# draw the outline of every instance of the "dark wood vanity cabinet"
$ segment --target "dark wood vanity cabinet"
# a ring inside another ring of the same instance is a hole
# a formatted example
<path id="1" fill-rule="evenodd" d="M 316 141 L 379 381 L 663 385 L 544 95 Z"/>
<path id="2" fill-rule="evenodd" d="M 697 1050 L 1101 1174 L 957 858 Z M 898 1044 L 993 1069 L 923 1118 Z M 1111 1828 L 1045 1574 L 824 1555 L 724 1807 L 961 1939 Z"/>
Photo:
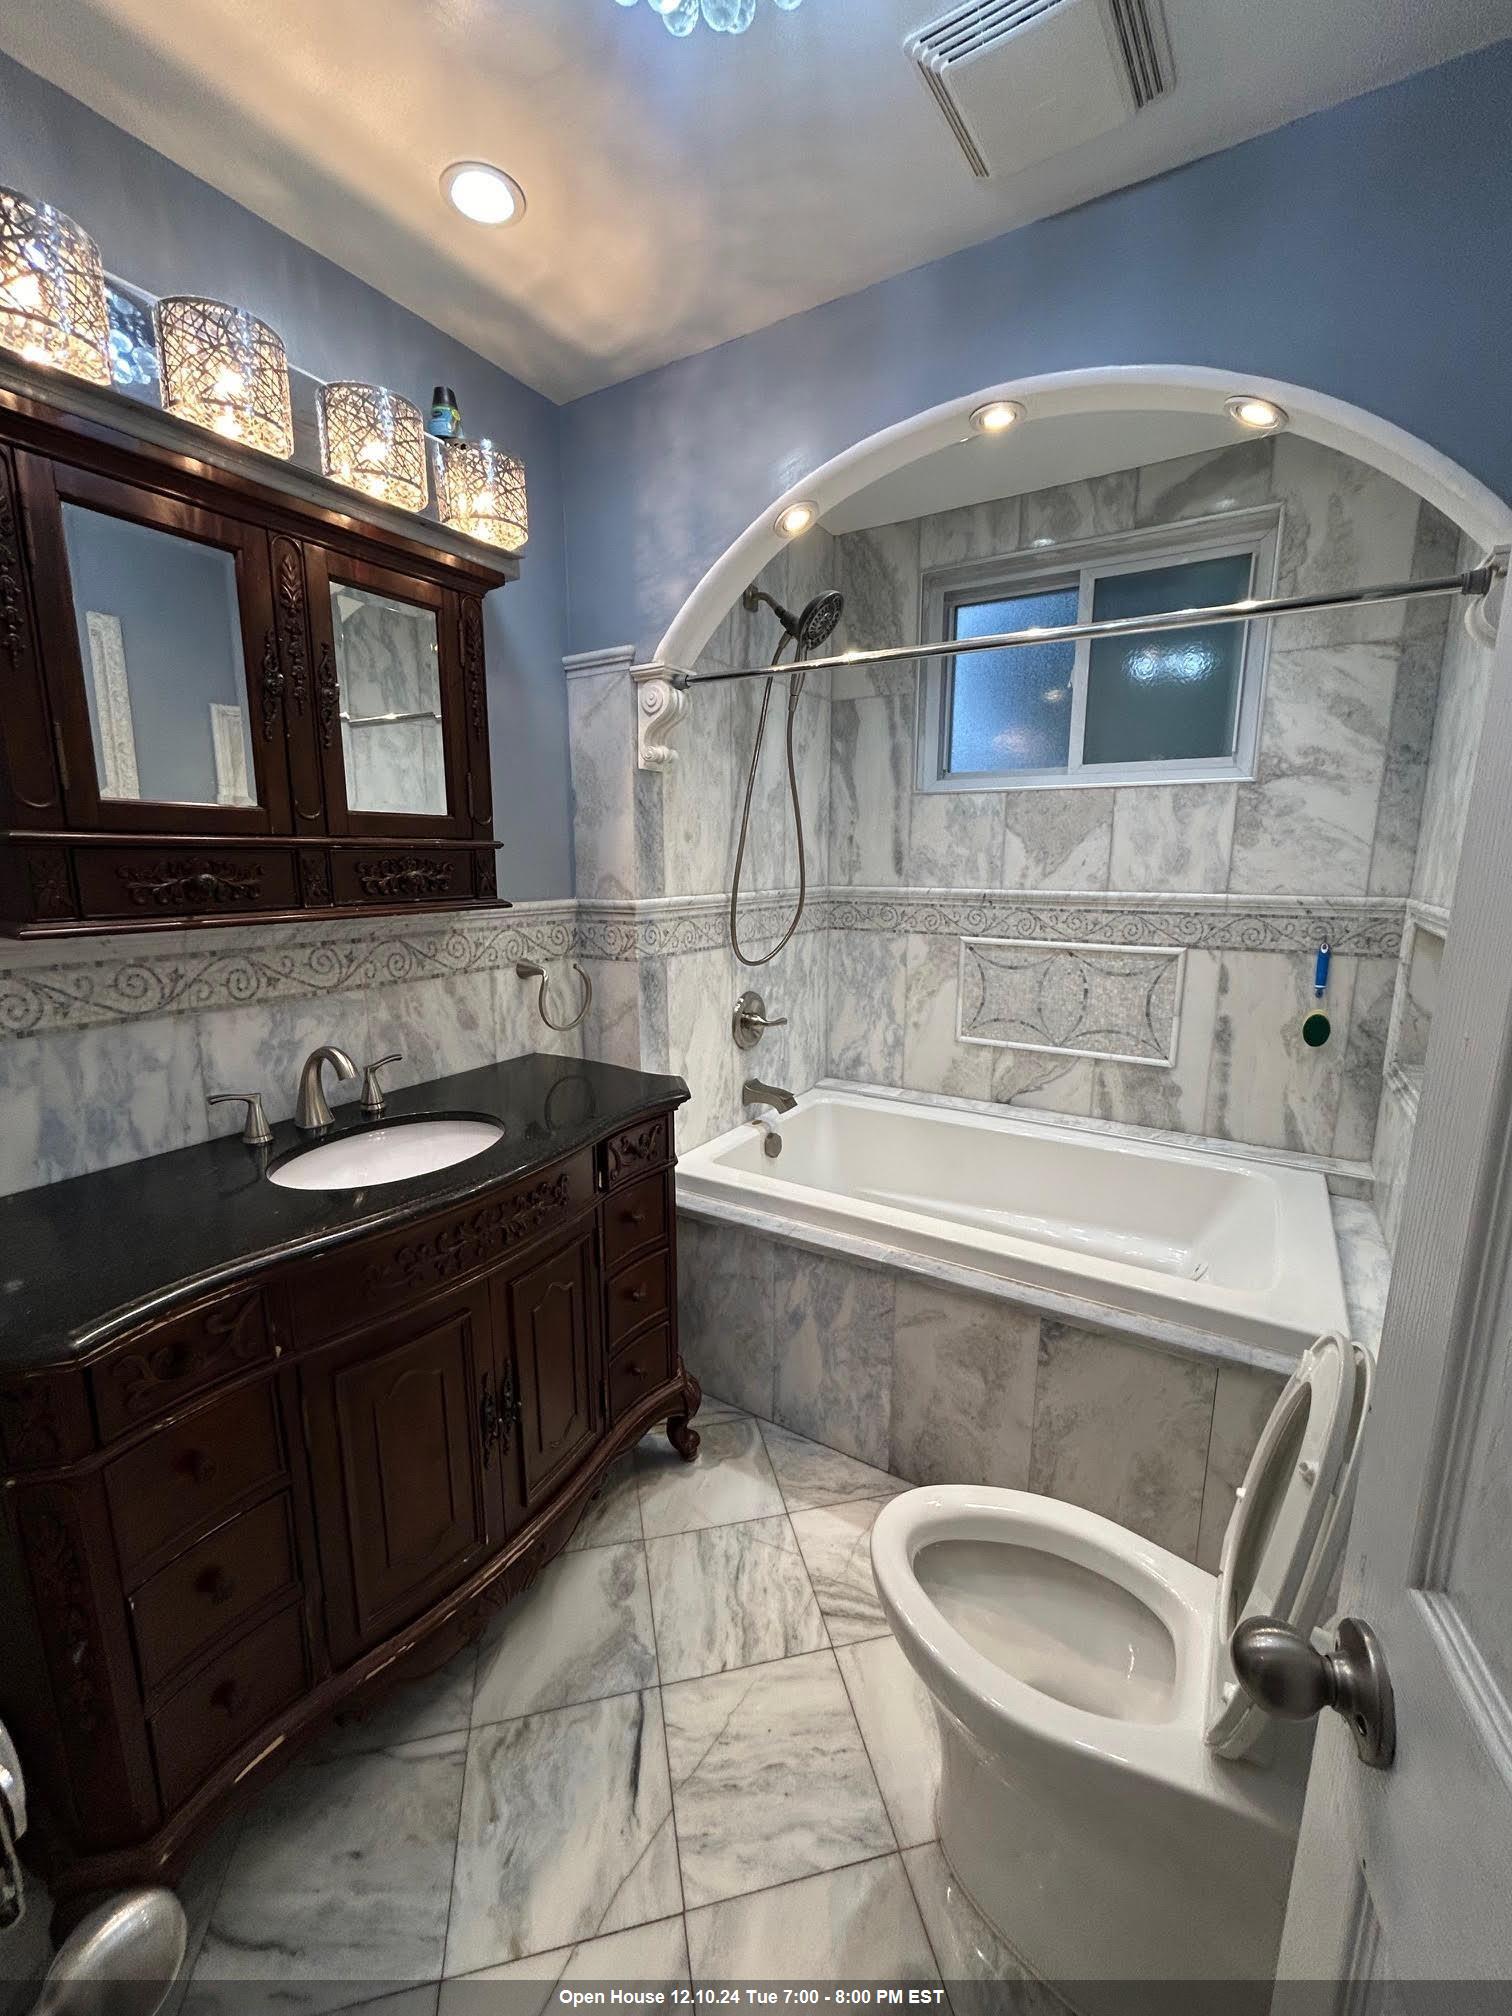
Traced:
<path id="1" fill-rule="evenodd" d="M 0 931 L 46 935 L 484 904 L 497 901 L 482 597 L 519 573 L 517 561 L 363 501 L 309 476 L 292 491 L 249 467 L 228 468 L 157 446 L 0 386 Z"/>
<path id="2" fill-rule="evenodd" d="M 671 1112 L 608 1126 L 600 1137 L 456 1204 L 404 1218 L 324 1250 L 289 1258 L 127 1328 L 97 1352 L 0 1376 L 0 1582 L 7 1622 L 0 1713 L 20 1746 L 34 1805 L 30 1842 L 68 1918 L 97 1890 L 176 1878 L 193 1845 L 232 1801 L 275 1771 L 338 1712 L 363 1710 L 397 1680 L 440 1664 L 560 1550 L 611 1462 L 660 1420 L 684 1457 L 695 1454 L 698 1388 L 677 1354 Z"/>

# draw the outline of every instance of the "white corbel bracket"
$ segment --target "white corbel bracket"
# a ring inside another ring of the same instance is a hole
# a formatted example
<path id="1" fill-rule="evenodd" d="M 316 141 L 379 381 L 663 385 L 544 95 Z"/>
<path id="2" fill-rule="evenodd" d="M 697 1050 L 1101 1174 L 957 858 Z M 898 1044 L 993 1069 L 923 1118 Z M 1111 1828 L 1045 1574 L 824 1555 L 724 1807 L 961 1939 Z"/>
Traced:
<path id="1" fill-rule="evenodd" d="M 668 665 L 653 663 L 635 668 L 632 675 L 636 686 L 637 766 L 642 770 L 665 771 L 678 762 L 680 753 L 669 745 L 666 738 L 688 712 L 689 696 L 686 690 L 671 683 L 677 668 Z"/>
<path id="2" fill-rule="evenodd" d="M 1509 548 L 1501 547 L 1490 551 L 1480 564 L 1492 566 L 1496 571 L 1496 577 L 1491 588 L 1485 596 L 1466 602 L 1463 614 L 1465 629 L 1474 641 L 1488 648 L 1495 646 L 1501 614 L 1505 603 Z"/>

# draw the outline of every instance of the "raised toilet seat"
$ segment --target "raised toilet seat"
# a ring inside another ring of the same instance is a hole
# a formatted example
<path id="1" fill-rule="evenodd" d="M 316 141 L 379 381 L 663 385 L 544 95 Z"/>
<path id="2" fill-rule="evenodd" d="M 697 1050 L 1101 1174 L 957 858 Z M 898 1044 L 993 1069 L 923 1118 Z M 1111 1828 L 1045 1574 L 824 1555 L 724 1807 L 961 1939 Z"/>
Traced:
<path id="1" fill-rule="evenodd" d="M 1311 1729 L 1273 1724 L 1237 1688 L 1227 1650 L 1233 1627 L 1247 1614 L 1274 1614 L 1311 1631 L 1329 1595 L 1345 1531 L 1372 1367 L 1365 1349 L 1329 1335 L 1305 1352 L 1264 1428 L 1229 1522 L 1217 1577 L 1102 1516 L 1031 1492 L 940 1485 L 906 1492 L 883 1508 L 872 1531 L 876 1586 L 897 1640 L 935 1703 L 944 1752 L 938 1814 L 941 1848 L 964 1890 L 1034 1971 L 1049 1981 L 1267 1980 L 1273 1975 L 1310 1751 Z"/>

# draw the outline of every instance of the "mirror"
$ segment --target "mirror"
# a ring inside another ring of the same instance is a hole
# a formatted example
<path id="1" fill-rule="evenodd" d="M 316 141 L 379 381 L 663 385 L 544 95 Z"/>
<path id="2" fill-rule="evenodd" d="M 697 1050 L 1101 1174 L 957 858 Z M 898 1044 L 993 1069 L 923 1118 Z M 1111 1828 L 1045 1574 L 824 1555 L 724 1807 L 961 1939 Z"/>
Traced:
<path id="1" fill-rule="evenodd" d="M 66 502 L 63 521 L 99 790 L 103 800 L 248 807 L 256 803 L 234 554 L 225 549 Z"/>
<path id="2" fill-rule="evenodd" d="M 438 624 L 432 610 L 339 582 L 330 588 L 333 631 L 340 688 L 341 722 L 347 804 L 351 811 L 440 816 L 448 810 L 441 708 Z"/>

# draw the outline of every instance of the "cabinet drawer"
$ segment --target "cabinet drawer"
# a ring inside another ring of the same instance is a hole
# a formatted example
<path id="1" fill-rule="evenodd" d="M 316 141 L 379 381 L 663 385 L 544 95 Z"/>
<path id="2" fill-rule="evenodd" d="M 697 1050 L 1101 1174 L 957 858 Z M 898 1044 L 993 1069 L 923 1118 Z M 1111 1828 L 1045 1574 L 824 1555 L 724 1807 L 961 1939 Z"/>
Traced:
<path id="1" fill-rule="evenodd" d="M 668 1115 L 659 1115 L 609 1138 L 604 1148 L 605 1188 L 615 1190 L 668 1163 L 671 1159 L 671 1124 Z"/>
<path id="2" fill-rule="evenodd" d="M 144 1685 L 150 1689 L 206 1645 L 297 1580 L 287 1497 L 283 1493 L 216 1529 L 154 1576 L 129 1600 Z"/>
<path id="3" fill-rule="evenodd" d="M 195 1305 L 157 1328 L 138 1348 L 128 1347 L 92 1370 L 91 1381 L 101 1436 L 107 1441 L 170 1407 L 180 1400 L 221 1378 L 273 1354 L 261 1292 L 243 1290 Z"/>
<path id="4" fill-rule="evenodd" d="M 167 1702 L 149 1722 L 162 1799 L 170 1808 L 189 1796 L 215 1765 L 249 1739 L 306 1688 L 309 1669 L 299 1608 L 291 1606 L 227 1648 Z"/>
<path id="5" fill-rule="evenodd" d="M 609 1368 L 609 1395 L 611 1419 L 616 1422 L 633 1409 L 644 1396 L 670 1375 L 670 1328 L 664 1323 L 634 1342 L 611 1360 Z"/>
<path id="6" fill-rule="evenodd" d="M 636 1329 L 656 1316 L 665 1316 L 669 1306 L 669 1268 L 666 1250 L 661 1249 L 625 1268 L 611 1279 L 608 1285 L 608 1347 L 611 1352 Z"/>
<path id="7" fill-rule="evenodd" d="M 338 904 L 417 907 L 468 899 L 473 893 L 473 858 L 471 849 L 417 848 L 410 852 L 401 846 L 363 850 L 336 850 L 332 858 L 333 898 Z"/>
<path id="8" fill-rule="evenodd" d="M 604 1215 L 604 1244 L 606 1265 L 611 1271 L 646 1247 L 661 1244 L 666 1234 L 665 1175 L 658 1173 L 624 1189 L 606 1204 Z"/>
<path id="9" fill-rule="evenodd" d="M 539 1234 L 566 1223 L 592 1205 L 594 1194 L 591 1150 L 585 1150 L 537 1175 L 503 1186 L 480 1201 L 445 1211 L 403 1231 L 383 1234 L 353 1247 L 347 1257 L 328 1256 L 306 1263 L 291 1283 L 291 1304 L 296 1335 L 303 1341 L 315 1341 L 357 1328 L 489 1266 Z"/>
<path id="10" fill-rule="evenodd" d="M 299 894 L 294 851 L 275 848 L 169 848 L 145 845 L 79 847 L 73 856 L 82 909 L 87 916 L 145 920 L 167 916 L 233 917 L 298 908 Z"/>
<path id="11" fill-rule="evenodd" d="M 106 1467 L 107 1489 L 120 1558 L 128 1574 L 169 1542 L 196 1532 L 258 1485 L 280 1476 L 285 1464 L 271 1385 L 263 1384 L 243 1390 L 154 1435 Z"/>

